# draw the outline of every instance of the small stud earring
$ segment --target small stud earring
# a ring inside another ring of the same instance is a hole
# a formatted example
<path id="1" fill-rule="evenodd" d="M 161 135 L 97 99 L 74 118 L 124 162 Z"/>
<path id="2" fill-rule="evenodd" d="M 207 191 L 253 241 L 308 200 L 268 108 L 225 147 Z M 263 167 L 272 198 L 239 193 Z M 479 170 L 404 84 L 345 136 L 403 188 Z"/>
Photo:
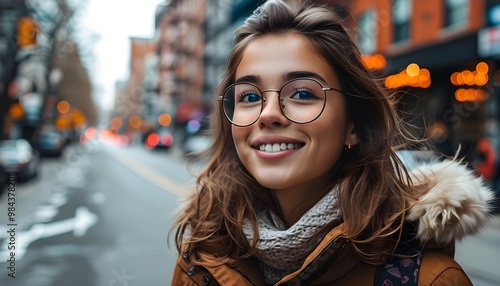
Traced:
<path id="1" fill-rule="evenodd" d="M 345 149 L 347 152 L 351 151 L 352 147 L 352 142 L 351 139 L 345 147 Z"/>

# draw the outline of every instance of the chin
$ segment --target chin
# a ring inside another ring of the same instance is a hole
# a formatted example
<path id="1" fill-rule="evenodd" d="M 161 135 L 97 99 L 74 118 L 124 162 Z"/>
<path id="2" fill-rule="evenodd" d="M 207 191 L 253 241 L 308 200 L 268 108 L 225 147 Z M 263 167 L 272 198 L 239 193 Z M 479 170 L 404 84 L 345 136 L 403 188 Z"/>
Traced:
<path id="1" fill-rule="evenodd" d="M 254 177 L 259 184 L 266 188 L 274 190 L 279 189 L 287 188 L 294 184 L 293 183 L 293 182 L 290 178 L 290 176 L 287 176 L 281 173 L 282 174 L 273 173 L 269 172 L 263 176 L 258 176 L 260 175 L 254 176 Z"/>

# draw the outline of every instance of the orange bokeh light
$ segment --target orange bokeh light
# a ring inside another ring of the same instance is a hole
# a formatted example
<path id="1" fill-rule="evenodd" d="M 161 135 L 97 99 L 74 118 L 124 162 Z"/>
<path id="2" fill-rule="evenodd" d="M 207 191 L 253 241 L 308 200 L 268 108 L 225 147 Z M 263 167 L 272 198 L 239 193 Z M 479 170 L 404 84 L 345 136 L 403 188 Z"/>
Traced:
<path id="1" fill-rule="evenodd" d="M 468 70 L 466 70 L 462 72 L 462 77 L 465 84 L 469 85 L 473 85 L 474 83 L 474 76 L 472 72 Z"/>
<path id="2" fill-rule="evenodd" d="M 476 66 L 476 70 L 478 73 L 486 75 L 488 73 L 489 69 L 488 65 L 484 62 L 479 62 Z"/>
<path id="3" fill-rule="evenodd" d="M 424 68 L 422 69 L 416 64 L 410 64 L 406 69 L 397 74 L 389 76 L 385 80 L 385 86 L 388 88 L 398 88 L 403 86 L 407 86 L 424 88 L 428 88 L 431 84 L 430 71 Z"/>
<path id="4" fill-rule="evenodd" d="M 484 62 L 479 62 L 476 66 L 476 70 L 472 71 L 468 70 L 464 70 L 460 72 L 454 72 L 450 77 L 450 82 L 454 85 L 483 86 L 487 84 L 489 79 L 488 73 L 489 69 L 488 65 Z"/>
<path id="5" fill-rule="evenodd" d="M 488 82 L 488 78 L 489 78 L 487 74 L 477 73 L 475 76 L 475 84 L 479 86 L 483 86 Z"/>
<path id="6" fill-rule="evenodd" d="M 172 120 L 170 115 L 166 113 L 162 113 L 158 118 L 158 121 L 160 125 L 165 127 L 170 125 Z"/>
<path id="7" fill-rule="evenodd" d="M 122 119 L 118 117 L 114 117 L 111 121 L 110 123 L 110 127 L 115 130 L 117 130 L 121 128 L 123 124 L 123 123 Z"/>
<path id="8" fill-rule="evenodd" d="M 420 70 L 420 68 L 416 63 L 412 63 L 407 66 L 406 71 L 407 75 L 411 77 L 415 77 L 419 74 Z"/>
<path id="9" fill-rule="evenodd" d="M 467 89 L 462 88 L 455 90 L 455 99 L 460 102 L 482 101 L 484 101 L 487 99 L 488 93 L 485 91 L 481 89 L 477 89 L 471 88 Z"/>
<path id="10" fill-rule="evenodd" d="M 376 54 L 374 55 L 363 55 L 362 57 L 363 63 L 367 69 L 372 70 L 380 70 L 385 68 L 387 63 L 385 57 L 381 54 Z"/>
<path id="11" fill-rule="evenodd" d="M 10 107 L 8 113 L 12 118 L 17 119 L 21 118 L 24 114 L 24 111 L 22 107 L 19 103 L 13 103 Z"/>
<path id="12" fill-rule="evenodd" d="M 458 85 L 458 76 L 459 72 L 455 72 L 450 76 L 450 80 L 453 85 Z"/>
<path id="13" fill-rule="evenodd" d="M 138 116 L 136 115 L 134 115 L 129 118 L 129 124 L 132 128 L 136 128 L 136 129 L 140 127 L 142 123 L 142 119 Z"/>
<path id="14" fill-rule="evenodd" d="M 58 112 L 62 114 L 69 112 L 70 108 L 70 106 L 69 102 L 63 100 L 58 103 L 56 107 Z"/>

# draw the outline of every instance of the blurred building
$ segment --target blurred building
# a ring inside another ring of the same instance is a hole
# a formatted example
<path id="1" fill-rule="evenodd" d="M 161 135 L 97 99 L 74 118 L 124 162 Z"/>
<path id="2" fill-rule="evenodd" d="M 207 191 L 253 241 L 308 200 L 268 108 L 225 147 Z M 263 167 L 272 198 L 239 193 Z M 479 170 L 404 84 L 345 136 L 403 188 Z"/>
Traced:
<path id="1" fill-rule="evenodd" d="M 157 74 L 157 70 L 151 70 L 151 59 L 155 60 L 157 48 L 157 41 L 153 39 L 130 37 L 130 52 L 129 75 L 128 79 L 115 82 L 115 105 L 111 116 L 110 127 L 119 133 L 128 135 L 129 139 L 133 139 L 137 133 L 142 133 L 151 128 L 148 120 L 152 115 L 152 111 L 150 107 L 155 97 L 156 90 L 154 85 L 152 88 L 149 79 L 153 73 L 153 77 Z M 118 120 L 122 123 L 118 126 L 116 123 Z"/>
<path id="2" fill-rule="evenodd" d="M 372 59 L 376 56 L 383 56 L 384 64 L 377 67 L 386 79 L 386 87 L 403 90 L 402 96 L 408 119 L 422 128 L 416 134 L 433 139 L 433 143 L 445 153 L 451 156 L 460 144 L 464 154 L 472 154 L 477 140 L 485 135 L 487 122 L 491 119 L 498 123 L 498 96 L 495 87 L 496 70 L 498 53 L 494 47 L 498 40 L 492 40 L 497 33 L 495 28 L 488 28 L 499 23 L 489 21 L 487 15 L 498 15 L 497 1 L 479 0 L 432 0 L 379 0 L 335 1 L 323 1 L 332 6 L 340 6 L 349 11 L 348 17 L 352 20 L 361 52 L 365 55 L 368 64 L 373 64 Z"/>
<path id="3" fill-rule="evenodd" d="M 181 128 L 191 119 L 202 113 L 205 106 L 203 95 L 204 71 L 204 46 L 205 36 L 203 30 L 203 26 L 205 22 L 205 6 L 208 1 L 200 0 L 173 0 L 168 3 L 159 24 L 159 66 L 160 96 L 165 98 L 170 104 L 172 117 L 176 127 Z"/>
<path id="4" fill-rule="evenodd" d="M 54 110 L 53 123 L 58 129 L 64 133 L 74 134 L 75 138 L 81 134 L 88 126 L 94 126 L 97 122 L 97 113 L 92 96 L 92 86 L 88 71 L 83 64 L 81 60 L 79 47 L 76 43 L 68 41 L 65 45 L 64 52 L 58 53 L 55 58 L 52 73 L 52 77 L 60 77 L 60 79 L 51 79 L 58 82 L 55 94 L 59 102 L 64 101 L 68 102 L 69 106 L 69 110 L 65 113 L 61 113 L 59 107 Z M 68 124 L 64 124 L 66 119 Z"/>
<path id="5" fill-rule="evenodd" d="M 206 20 L 204 32 L 206 37 L 205 46 L 205 53 L 204 57 L 205 63 L 205 70 L 204 97 L 207 104 L 213 103 L 217 89 L 226 66 L 226 62 L 233 44 L 233 38 L 235 30 L 243 23 L 246 18 L 250 16 L 257 7 L 265 1 L 253 1 L 235 0 L 231 1 L 225 0 L 217 0 L 215 1 L 207 1 L 206 10 Z"/>
<path id="6" fill-rule="evenodd" d="M 0 4 L 0 137 L 33 139 L 33 135 L 44 125 L 56 125 L 57 121 L 62 122 L 56 106 L 63 98 L 81 108 L 76 113 L 80 123 L 85 111 L 85 118 L 95 122 L 96 115 L 89 86 L 88 75 L 79 60 L 78 48 L 75 42 L 70 39 L 71 29 L 68 25 L 73 15 L 73 8 L 64 0 L 53 1 L 50 10 L 45 10 L 42 5 L 47 5 L 47 1 L 33 0 L 2 0 Z M 72 82 L 72 89 L 63 90 L 59 87 L 65 80 L 78 77 L 83 85 L 77 86 Z M 66 67 L 66 72 L 61 71 L 62 66 Z M 85 101 L 85 106 L 78 103 Z M 77 71 L 75 67 L 82 67 Z"/>
<path id="7" fill-rule="evenodd" d="M 19 55 L 19 51 L 24 48 L 32 45 L 35 38 L 29 36 L 29 32 L 35 32 L 36 23 L 29 20 L 30 11 L 26 5 L 24 0 L 8 0 L 4 1 L 0 1 L 0 139 L 7 137 L 20 137 L 20 130 L 19 122 L 25 113 L 19 101 L 18 96 L 17 84 L 15 80 L 22 56 Z M 19 31 L 26 31 L 25 35 L 19 35 Z"/>

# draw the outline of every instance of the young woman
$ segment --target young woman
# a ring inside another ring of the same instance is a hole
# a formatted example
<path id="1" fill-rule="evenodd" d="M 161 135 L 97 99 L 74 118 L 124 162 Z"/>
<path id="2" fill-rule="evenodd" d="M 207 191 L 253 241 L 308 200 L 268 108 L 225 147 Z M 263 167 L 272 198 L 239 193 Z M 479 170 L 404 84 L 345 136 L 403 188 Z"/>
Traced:
<path id="1" fill-rule="evenodd" d="M 394 96 L 386 92 L 363 65 L 359 52 L 338 15 L 326 8 L 303 5 L 294 6 L 280 1 L 267 1 L 238 29 L 212 117 L 213 137 L 207 168 L 197 177 L 197 191 L 192 194 L 174 226 L 177 249 L 180 253 L 172 285 L 392 285 L 412 283 L 422 285 L 471 285 L 470 281 L 459 265 L 453 260 L 454 240 L 477 232 L 487 219 L 492 193 L 464 165 L 446 160 L 407 171 L 396 154 L 394 144 L 407 134 L 397 113 Z"/>

